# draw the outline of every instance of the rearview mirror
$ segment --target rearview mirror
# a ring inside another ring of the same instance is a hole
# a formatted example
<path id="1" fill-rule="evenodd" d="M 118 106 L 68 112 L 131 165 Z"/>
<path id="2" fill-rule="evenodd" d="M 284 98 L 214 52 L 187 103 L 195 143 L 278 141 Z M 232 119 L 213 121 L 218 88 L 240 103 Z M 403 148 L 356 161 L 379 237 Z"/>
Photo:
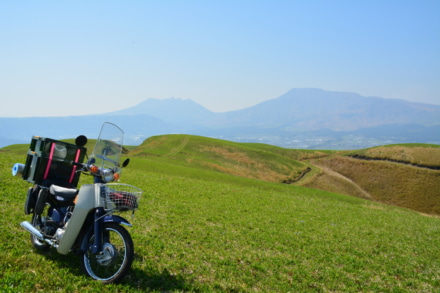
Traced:
<path id="1" fill-rule="evenodd" d="M 122 168 L 123 168 L 127 166 L 129 164 L 130 160 L 128 157 L 124 162 L 123 161 Z"/>

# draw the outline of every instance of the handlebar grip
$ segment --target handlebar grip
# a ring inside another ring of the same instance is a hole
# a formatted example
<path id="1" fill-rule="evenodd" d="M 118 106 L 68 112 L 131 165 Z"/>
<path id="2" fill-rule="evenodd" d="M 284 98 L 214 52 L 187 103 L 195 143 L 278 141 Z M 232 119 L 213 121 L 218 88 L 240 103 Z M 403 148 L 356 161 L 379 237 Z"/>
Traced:
<path id="1" fill-rule="evenodd" d="M 78 163 L 78 162 L 71 161 L 71 165 L 73 166 L 82 167 L 86 166 L 82 163 Z"/>

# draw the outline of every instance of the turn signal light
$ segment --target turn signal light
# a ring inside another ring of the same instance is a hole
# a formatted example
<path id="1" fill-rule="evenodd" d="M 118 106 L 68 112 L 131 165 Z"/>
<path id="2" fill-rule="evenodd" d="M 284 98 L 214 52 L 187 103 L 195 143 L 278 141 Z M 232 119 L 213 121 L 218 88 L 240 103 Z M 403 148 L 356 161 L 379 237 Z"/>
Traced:
<path id="1" fill-rule="evenodd" d="M 98 171 L 98 167 L 94 165 L 90 166 L 90 171 L 93 173 L 97 173 Z"/>

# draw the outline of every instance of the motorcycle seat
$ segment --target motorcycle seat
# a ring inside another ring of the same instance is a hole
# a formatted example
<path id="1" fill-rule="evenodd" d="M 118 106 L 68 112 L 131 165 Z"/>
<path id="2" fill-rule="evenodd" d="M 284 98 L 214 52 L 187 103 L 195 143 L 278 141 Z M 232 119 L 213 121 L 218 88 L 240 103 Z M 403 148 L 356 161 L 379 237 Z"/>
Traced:
<path id="1" fill-rule="evenodd" d="M 60 197 L 64 200 L 71 201 L 73 201 L 78 193 L 78 189 L 72 188 L 67 188 L 59 186 L 52 184 L 50 187 L 50 193 L 57 197 Z"/>

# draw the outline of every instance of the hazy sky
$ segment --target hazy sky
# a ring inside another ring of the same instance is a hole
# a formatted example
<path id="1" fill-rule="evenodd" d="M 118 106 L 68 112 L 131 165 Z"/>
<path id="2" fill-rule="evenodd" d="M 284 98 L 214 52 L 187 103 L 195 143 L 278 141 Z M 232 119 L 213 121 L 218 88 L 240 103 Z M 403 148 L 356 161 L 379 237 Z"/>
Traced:
<path id="1" fill-rule="evenodd" d="M 440 105 L 440 0 L 389 1 L 385 0 L 344 1 L 332 0 L 284 1 L 278 0 L 158 1 L 25 1 L 1 0 L 0 5 L 0 117 L 83 115 L 108 112 L 133 106 L 148 98 L 174 98 L 190 99 L 216 112 L 240 109 L 280 96 L 292 88 L 314 87 L 327 90 L 355 92 L 365 96 L 403 99 Z"/>

